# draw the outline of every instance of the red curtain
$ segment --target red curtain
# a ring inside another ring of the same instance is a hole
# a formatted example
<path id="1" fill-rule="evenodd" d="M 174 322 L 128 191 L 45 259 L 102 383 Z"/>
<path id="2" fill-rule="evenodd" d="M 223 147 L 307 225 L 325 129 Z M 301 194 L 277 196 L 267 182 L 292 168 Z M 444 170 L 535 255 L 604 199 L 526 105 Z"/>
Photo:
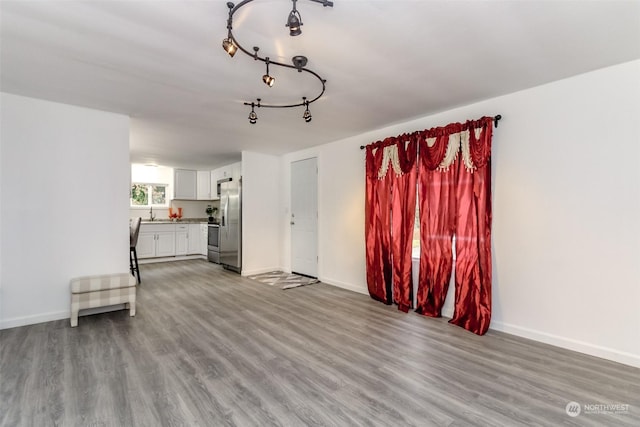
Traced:
<path id="1" fill-rule="evenodd" d="M 366 147 L 366 253 L 368 289 L 371 297 L 389 304 L 395 302 L 400 310 L 407 311 L 412 305 L 411 254 L 417 183 L 420 212 L 420 268 L 416 311 L 427 316 L 440 317 L 447 293 L 453 266 L 452 242 L 456 236 L 455 301 L 454 314 L 450 322 L 480 335 L 486 334 L 491 318 L 491 145 L 493 118 L 484 116 L 481 120 L 452 124 L 374 143 Z M 394 166 L 389 166 L 391 155 L 387 147 L 393 147 L 396 157 Z M 420 157 L 416 171 L 416 152 Z"/>
<path id="2" fill-rule="evenodd" d="M 491 287 L 492 273 L 491 250 L 491 165 L 490 160 L 493 118 L 484 118 L 477 121 L 470 121 L 465 125 L 469 131 L 469 155 L 474 169 L 467 168 L 466 162 L 458 161 L 456 185 L 457 214 L 456 229 L 456 271 L 455 278 L 456 288 L 454 314 L 450 322 L 479 335 L 485 334 L 489 327 L 491 316 Z"/>
<path id="3" fill-rule="evenodd" d="M 420 259 L 419 280 L 416 312 L 433 317 L 440 317 L 449 285 L 453 265 L 452 244 L 455 228 L 456 199 L 455 184 L 455 170 L 452 166 L 444 170 L 436 170 L 446 157 L 450 134 L 461 131 L 461 125 L 457 124 L 442 128 L 436 128 L 422 132 L 419 139 L 419 187 L 420 239 Z"/>
<path id="4" fill-rule="evenodd" d="M 371 297 L 386 304 L 391 304 L 391 258 L 389 226 L 390 222 L 391 175 L 387 174 L 382 179 L 378 179 L 378 172 L 382 164 L 383 149 L 372 145 L 366 146 L 366 185 L 365 218 L 366 260 L 367 286 Z"/>
<path id="5" fill-rule="evenodd" d="M 389 304 L 394 301 L 400 310 L 406 312 L 412 307 L 412 291 L 411 258 L 416 196 L 416 171 L 417 141 L 413 135 L 403 135 L 396 138 L 390 138 L 367 146 L 366 157 L 366 204 L 365 208 L 366 222 L 365 230 L 366 238 L 367 282 L 370 295 L 375 299 Z M 381 170 L 385 173 L 381 176 Z"/>
<path id="6" fill-rule="evenodd" d="M 420 269 L 416 311 L 427 316 L 440 317 L 447 293 L 453 267 L 452 244 L 454 234 L 456 238 L 455 303 L 454 314 L 450 322 L 482 336 L 489 327 L 491 312 L 491 174 L 490 160 L 493 118 L 486 117 L 476 121 L 469 121 L 464 124 L 456 123 L 422 132 L 419 144 L 419 189 L 421 244 Z"/>

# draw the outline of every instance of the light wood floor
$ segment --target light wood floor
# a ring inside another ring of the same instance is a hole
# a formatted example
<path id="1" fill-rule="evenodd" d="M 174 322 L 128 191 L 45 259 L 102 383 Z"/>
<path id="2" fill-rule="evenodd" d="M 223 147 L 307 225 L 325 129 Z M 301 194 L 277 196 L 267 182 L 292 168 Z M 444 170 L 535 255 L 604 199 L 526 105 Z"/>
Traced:
<path id="1" fill-rule="evenodd" d="M 135 319 L 123 311 L 80 317 L 78 328 L 70 328 L 67 320 L 0 331 L 0 425 L 5 426 L 356 426 L 454 426 L 471 425 L 491 426 L 544 425 L 640 426 L 640 370 L 492 331 L 482 338 L 438 319 L 431 319 L 412 313 L 405 314 L 362 295 L 320 284 L 283 291 L 236 275 L 203 260 L 143 265 Z M 618 414 L 583 413 L 573 419 L 564 410 L 570 400 L 585 404 L 629 404 L 629 410 Z"/>

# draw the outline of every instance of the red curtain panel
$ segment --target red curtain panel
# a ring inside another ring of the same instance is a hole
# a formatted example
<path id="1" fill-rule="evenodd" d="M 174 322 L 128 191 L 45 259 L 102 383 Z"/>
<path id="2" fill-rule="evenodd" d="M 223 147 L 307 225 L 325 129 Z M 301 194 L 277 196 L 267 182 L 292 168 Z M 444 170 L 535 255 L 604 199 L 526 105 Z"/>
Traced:
<path id="1" fill-rule="evenodd" d="M 412 295 L 411 254 L 414 222 L 415 218 L 416 188 L 417 170 L 416 172 L 417 142 L 411 135 L 403 135 L 396 138 L 389 138 L 366 147 L 366 177 L 365 226 L 367 277 L 368 290 L 372 298 L 389 304 L 396 303 L 399 309 L 406 312 L 412 307 Z"/>
<path id="2" fill-rule="evenodd" d="M 389 227 L 390 221 L 391 177 L 388 173 L 382 180 L 377 177 L 382 164 L 383 150 L 370 144 L 366 149 L 366 184 L 365 217 L 366 261 L 366 271 L 368 290 L 371 297 L 386 304 L 391 304 L 391 256 Z"/>
<path id="3" fill-rule="evenodd" d="M 406 312 L 412 307 L 413 294 L 412 273 L 412 253 L 413 231 L 415 223 L 416 193 L 416 185 L 417 173 L 416 169 L 417 147 L 417 139 L 410 135 L 401 135 L 396 142 L 398 157 L 398 163 L 402 174 L 393 173 L 392 198 L 392 225 L 391 229 L 392 249 L 392 265 L 393 300 L 397 305 L 399 310 Z"/>
<path id="4" fill-rule="evenodd" d="M 456 271 L 455 278 L 456 288 L 454 314 L 450 322 L 479 335 L 485 334 L 489 327 L 491 316 L 491 291 L 492 271 L 491 248 L 491 165 L 490 160 L 493 118 L 484 118 L 477 121 L 467 122 L 466 126 L 469 130 L 469 149 L 465 152 L 465 143 L 463 142 L 463 153 L 468 152 L 471 162 L 465 161 L 465 156 L 458 162 L 456 182 L 457 217 L 456 226 Z"/>
<path id="5" fill-rule="evenodd" d="M 440 317 L 447 293 L 453 266 L 452 243 L 455 227 L 455 170 L 451 167 L 444 170 L 438 170 L 439 165 L 444 161 L 452 129 L 439 128 L 421 133 L 419 144 L 419 184 L 418 188 L 419 198 L 420 238 L 420 262 L 416 309 L 418 313 L 433 317 Z"/>

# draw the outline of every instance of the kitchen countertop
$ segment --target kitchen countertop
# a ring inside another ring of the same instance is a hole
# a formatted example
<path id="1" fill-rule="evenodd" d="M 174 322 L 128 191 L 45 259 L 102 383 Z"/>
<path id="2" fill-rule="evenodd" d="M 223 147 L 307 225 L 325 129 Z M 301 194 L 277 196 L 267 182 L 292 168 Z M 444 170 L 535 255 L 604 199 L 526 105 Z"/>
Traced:
<path id="1" fill-rule="evenodd" d="M 205 218 L 183 218 L 175 221 L 168 219 L 156 219 L 152 221 L 143 219 L 141 224 L 171 224 L 173 223 L 178 224 L 182 223 L 184 224 L 207 223 L 209 219 Z"/>

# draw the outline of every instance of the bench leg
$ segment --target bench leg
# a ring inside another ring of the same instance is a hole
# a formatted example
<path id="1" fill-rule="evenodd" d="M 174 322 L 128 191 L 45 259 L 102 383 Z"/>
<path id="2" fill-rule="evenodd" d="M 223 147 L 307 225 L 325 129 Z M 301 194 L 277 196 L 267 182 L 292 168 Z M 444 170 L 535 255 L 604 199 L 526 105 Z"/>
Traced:
<path id="1" fill-rule="evenodd" d="M 127 305 L 130 311 L 130 316 L 134 318 L 136 311 L 136 290 L 137 290 L 135 286 L 134 286 L 130 288 L 129 295 L 129 301 Z"/>
<path id="2" fill-rule="evenodd" d="M 78 323 L 78 311 L 72 311 L 71 314 L 70 321 L 71 327 L 77 327 Z"/>
<path id="3" fill-rule="evenodd" d="M 79 304 L 79 296 L 72 293 L 71 298 L 71 306 L 70 321 L 71 327 L 77 327 L 78 323 Z"/>

